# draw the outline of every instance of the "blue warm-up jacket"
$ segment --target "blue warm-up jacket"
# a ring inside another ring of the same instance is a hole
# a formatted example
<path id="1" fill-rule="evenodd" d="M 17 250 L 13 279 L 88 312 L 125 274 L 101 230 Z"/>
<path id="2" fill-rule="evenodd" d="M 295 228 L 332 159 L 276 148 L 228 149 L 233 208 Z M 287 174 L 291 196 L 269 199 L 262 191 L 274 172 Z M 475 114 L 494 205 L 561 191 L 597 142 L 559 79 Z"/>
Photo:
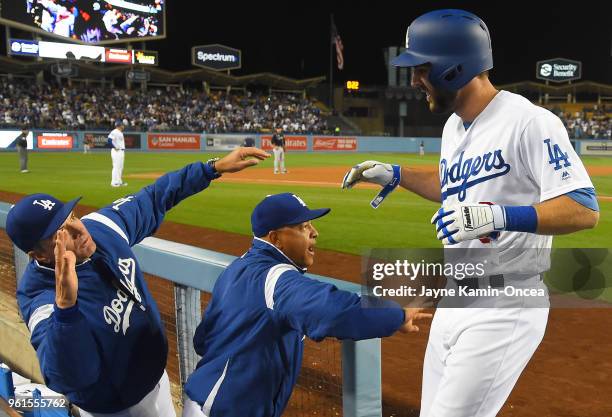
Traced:
<path id="1" fill-rule="evenodd" d="M 76 267 L 78 279 L 78 296 L 76 306 L 60 310 L 55 304 L 55 276 L 53 268 L 40 264 L 34 260 L 30 262 L 18 286 L 17 297 L 21 313 L 31 332 L 31 342 L 36 350 L 45 382 L 50 388 L 65 395 L 75 404 L 89 412 L 114 413 L 136 404 L 155 387 L 164 372 L 168 348 L 158 309 L 148 289 L 131 247 L 156 231 L 160 225 L 166 212 L 185 198 L 205 189 L 216 176 L 207 164 L 194 163 L 180 170 L 165 175 L 136 194 L 124 197 L 81 219 L 98 247 L 93 256 Z"/>
<path id="2" fill-rule="evenodd" d="M 274 246 L 256 237 L 249 251 L 230 265 L 218 278 L 203 320 L 197 329 L 194 338 L 194 348 L 202 358 L 185 386 L 189 398 L 199 404 L 207 417 L 275 417 L 281 415 L 286 406 L 298 376 L 302 360 L 304 335 L 318 342 L 326 337 L 357 340 L 388 336 L 394 333 L 404 322 L 404 312 L 397 304 L 390 302 L 383 308 L 362 308 L 359 296 L 305 276 L 303 271 Z"/>

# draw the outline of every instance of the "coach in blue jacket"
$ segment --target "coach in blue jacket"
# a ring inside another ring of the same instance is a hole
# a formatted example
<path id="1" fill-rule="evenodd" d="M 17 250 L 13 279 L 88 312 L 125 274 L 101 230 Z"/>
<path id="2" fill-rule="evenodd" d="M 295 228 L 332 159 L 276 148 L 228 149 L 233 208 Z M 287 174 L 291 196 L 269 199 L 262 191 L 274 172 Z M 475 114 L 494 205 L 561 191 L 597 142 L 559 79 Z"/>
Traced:
<path id="1" fill-rule="evenodd" d="M 131 247 L 156 231 L 162 222 L 166 212 L 185 198 L 203 190 L 216 178 L 225 172 L 234 172 L 255 164 L 270 155 L 256 148 L 238 148 L 222 159 L 195 163 L 161 177 L 151 185 L 79 220 L 72 212 L 78 198 L 65 204 L 48 194 L 34 194 L 24 198 L 8 213 L 6 230 L 13 242 L 31 257 L 17 291 L 18 305 L 31 333 L 31 342 L 36 350 L 46 384 L 52 389 L 65 395 L 82 410 L 81 416 L 146 417 L 175 417 L 165 368 L 168 348 L 159 313 Z"/>
<path id="2" fill-rule="evenodd" d="M 432 317 L 415 309 L 403 309 L 394 303 L 389 303 L 387 308 L 361 308 L 361 300 L 358 295 L 338 289 L 334 286 L 304 276 L 307 267 L 313 264 L 318 233 L 311 221 L 327 214 L 331 209 L 310 210 L 298 196 L 290 193 L 268 196 L 255 207 L 251 217 L 252 229 L 255 237 L 249 251 L 230 265 L 218 278 L 212 294 L 212 299 L 194 336 L 195 351 L 203 357 L 184 388 L 189 398 L 185 403 L 182 417 L 276 417 L 281 415 L 287 404 L 301 368 L 304 336 L 319 342 L 326 337 L 357 340 L 389 336 L 398 330 L 407 331 L 419 330 L 412 323 L 413 319 Z"/>

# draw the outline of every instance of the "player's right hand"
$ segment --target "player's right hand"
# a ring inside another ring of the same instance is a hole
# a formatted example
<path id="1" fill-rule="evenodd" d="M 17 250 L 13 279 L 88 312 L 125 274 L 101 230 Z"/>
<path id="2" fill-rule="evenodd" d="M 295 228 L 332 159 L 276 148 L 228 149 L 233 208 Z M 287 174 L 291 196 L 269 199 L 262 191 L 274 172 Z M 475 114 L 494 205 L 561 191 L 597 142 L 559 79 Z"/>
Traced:
<path id="1" fill-rule="evenodd" d="M 260 160 L 263 160 L 270 157 L 270 154 L 260 149 L 253 147 L 240 147 L 235 149 L 227 155 L 222 158 L 215 163 L 215 168 L 218 173 L 222 174 L 227 172 L 231 173 L 240 171 L 248 167 L 253 166 L 258 164 Z"/>
<path id="2" fill-rule="evenodd" d="M 419 327 L 414 324 L 413 321 L 431 318 L 434 316 L 430 313 L 423 313 L 423 308 L 404 308 L 405 316 L 405 321 L 403 325 L 399 329 L 400 333 L 419 332 Z"/>
<path id="3" fill-rule="evenodd" d="M 76 265 L 76 257 L 73 251 L 66 251 L 66 243 L 69 238 L 67 230 L 59 230 L 56 235 L 54 251 L 55 259 L 56 296 L 55 301 L 59 308 L 68 308 L 74 306 L 77 300 L 78 286 L 78 281 L 75 267 Z"/>
<path id="4" fill-rule="evenodd" d="M 343 179 L 341 188 L 345 189 L 349 189 L 361 181 L 378 184 L 383 187 L 390 183 L 393 179 L 393 169 L 392 165 L 376 161 L 368 160 L 355 165 L 350 171 L 346 173 Z"/>

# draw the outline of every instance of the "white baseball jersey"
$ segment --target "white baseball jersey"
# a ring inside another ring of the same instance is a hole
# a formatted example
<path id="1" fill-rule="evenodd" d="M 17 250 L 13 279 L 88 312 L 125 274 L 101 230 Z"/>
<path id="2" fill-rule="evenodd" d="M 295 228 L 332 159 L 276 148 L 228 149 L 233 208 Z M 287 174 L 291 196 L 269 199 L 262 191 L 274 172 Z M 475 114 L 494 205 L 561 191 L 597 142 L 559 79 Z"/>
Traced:
<path id="1" fill-rule="evenodd" d="M 115 129 L 110 132 L 108 136 L 112 141 L 113 147 L 117 149 L 125 149 L 125 142 L 123 134 L 119 129 Z"/>
<path id="2" fill-rule="evenodd" d="M 502 205 L 533 205 L 584 187 L 594 187 L 582 163 L 570 143 L 566 129 L 559 118 L 549 111 L 533 104 L 522 96 L 501 90 L 466 130 L 460 117 L 453 113 L 447 121 L 443 131 L 440 164 L 440 177 L 443 205 L 468 202 L 490 202 Z M 487 245 L 477 240 L 462 242 L 453 247 L 470 247 L 525 248 L 550 248 L 553 237 L 519 232 L 501 232 L 499 239 Z"/>
<path id="3" fill-rule="evenodd" d="M 549 111 L 534 105 L 521 96 L 501 90 L 467 129 L 457 114 L 450 116 L 443 131 L 440 165 L 442 204 L 490 202 L 502 205 L 533 205 L 581 188 L 593 186 L 582 163 L 574 151 L 562 122 Z M 510 298 L 502 296 L 495 299 L 496 305 L 511 308 L 438 308 L 432 323 L 425 357 L 420 417 L 494 417 L 504 404 L 520 375 L 542 339 L 547 324 L 548 310 L 546 302 L 539 308 L 528 308 L 528 296 Z M 535 258 L 539 250 L 522 250 L 551 248 L 552 236 L 503 231 L 498 239 L 484 244 L 478 239 L 459 243 L 451 247 L 468 248 L 499 248 L 496 274 L 503 274 L 504 281 L 515 273 L 532 274 L 523 281 L 529 288 L 547 290 L 539 274 L 546 269 Z M 485 279 L 478 287 L 486 288 L 489 283 Z M 455 284 L 450 279 L 446 286 Z"/>

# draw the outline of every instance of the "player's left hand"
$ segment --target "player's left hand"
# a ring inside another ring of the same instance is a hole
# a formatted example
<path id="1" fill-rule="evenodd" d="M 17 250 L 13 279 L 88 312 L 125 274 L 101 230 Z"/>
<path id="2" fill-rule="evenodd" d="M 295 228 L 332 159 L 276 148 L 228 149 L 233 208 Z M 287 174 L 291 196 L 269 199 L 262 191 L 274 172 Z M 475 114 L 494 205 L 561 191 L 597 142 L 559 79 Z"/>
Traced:
<path id="1" fill-rule="evenodd" d="M 500 206 L 483 203 L 465 203 L 446 206 L 441 207 L 434 215 L 430 222 L 435 225 L 438 239 L 442 241 L 444 245 L 452 245 L 461 242 L 481 238 L 496 233 L 505 229 L 505 220 L 502 207 Z"/>
<path id="2" fill-rule="evenodd" d="M 251 166 L 257 165 L 260 161 L 270 157 L 270 154 L 260 149 L 253 147 L 240 147 L 235 149 L 227 155 L 219 160 L 215 164 L 215 169 L 219 174 L 237 172 Z"/>

